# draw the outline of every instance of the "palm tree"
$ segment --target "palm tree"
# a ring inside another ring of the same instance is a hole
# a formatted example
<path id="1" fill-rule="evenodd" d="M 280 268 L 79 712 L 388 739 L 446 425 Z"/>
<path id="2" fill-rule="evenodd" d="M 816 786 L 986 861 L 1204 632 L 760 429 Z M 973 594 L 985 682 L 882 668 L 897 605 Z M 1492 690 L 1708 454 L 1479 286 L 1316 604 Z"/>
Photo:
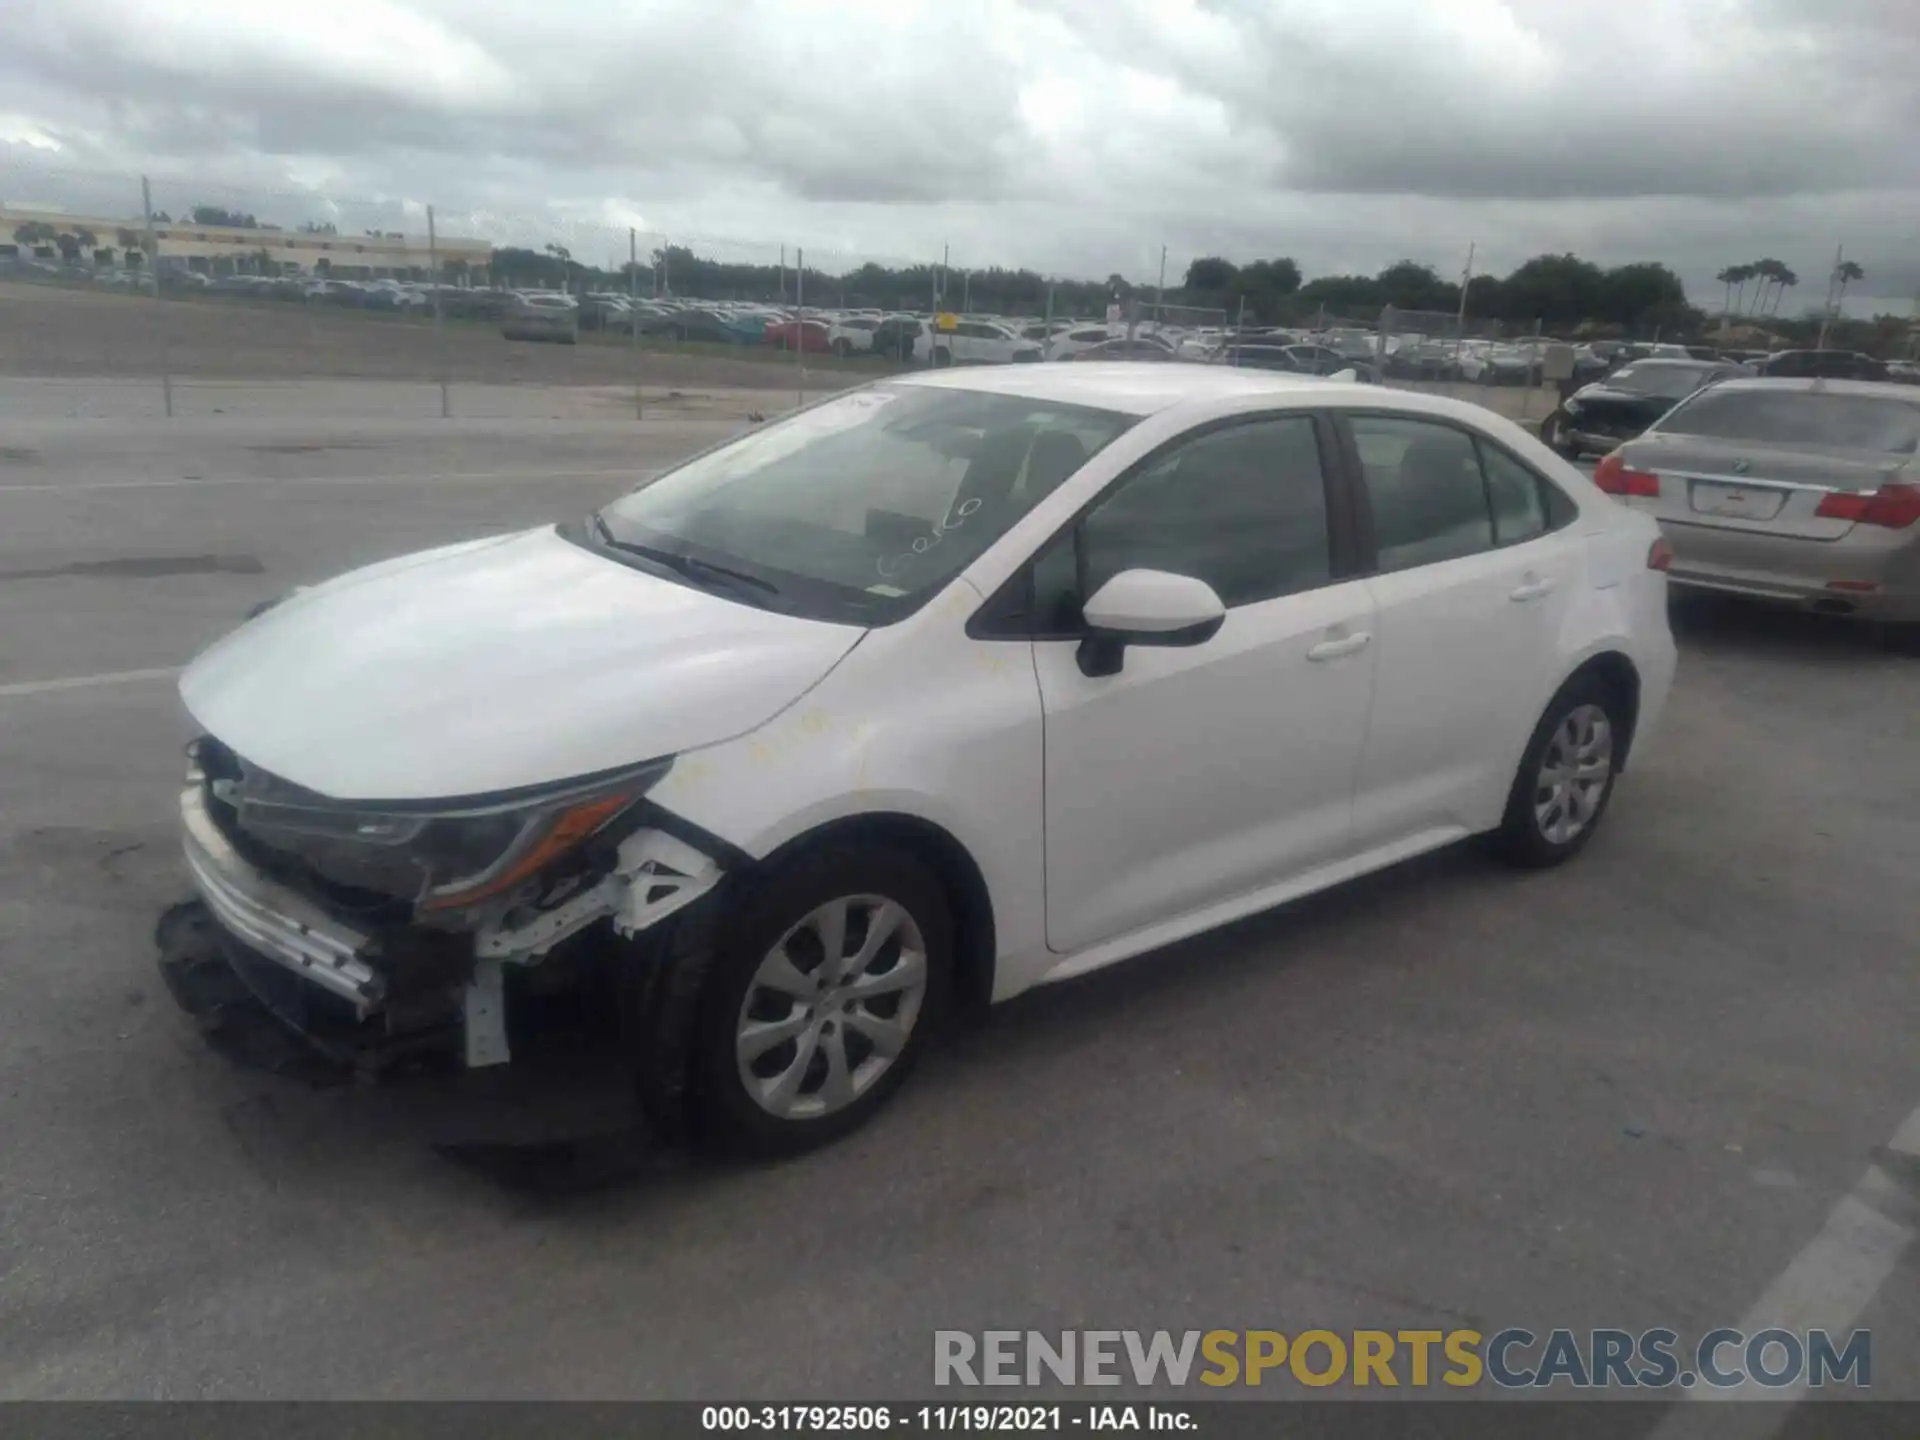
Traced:
<path id="1" fill-rule="evenodd" d="M 1749 262 L 1730 267 L 1729 273 L 1738 289 L 1735 298 L 1735 315 L 1744 314 L 1746 284 L 1756 277 L 1758 272 L 1755 263 Z"/>
<path id="2" fill-rule="evenodd" d="M 130 268 L 136 267 L 144 262 L 144 243 L 142 235 L 137 231 L 128 227 L 121 227 L 117 230 L 116 239 L 122 251 L 124 264 Z"/>
<path id="3" fill-rule="evenodd" d="M 1723 298 L 1723 309 L 1722 314 L 1724 323 L 1731 312 L 1732 290 L 1738 267 L 1729 266 L 1722 269 L 1714 278 L 1725 286 Z"/>
<path id="4" fill-rule="evenodd" d="M 1769 316 L 1776 316 L 1785 288 L 1797 286 L 1798 280 L 1797 275 L 1789 268 L 1776 261 L 1773 277 L 1775 288 L 1771 307 L 1768 312 Z"/>

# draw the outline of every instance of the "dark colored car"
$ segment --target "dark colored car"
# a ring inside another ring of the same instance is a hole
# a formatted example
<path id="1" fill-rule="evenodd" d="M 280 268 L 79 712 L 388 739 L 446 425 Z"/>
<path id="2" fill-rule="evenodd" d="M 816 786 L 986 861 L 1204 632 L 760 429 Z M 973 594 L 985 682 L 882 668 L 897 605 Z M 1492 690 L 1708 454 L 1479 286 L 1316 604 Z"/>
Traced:
<path id="1" fill-rule="evenodd" d="M 1248 368 L 1257 368 L 1298 374 L 1328 376 L 1350 370 L 1364 383 L 1375 383 L 1378 377 L 1375 368 L 1369 363 L 1349 358 L 1330 348 L 1311 344 L 1297 344 L 1282 346 L 1241 345 L 1224 347 L 1219 356 L 1229 363 Z"/>
<path id="2" fill-rule="evenodd" d="M 1888 377 L 1885 363 L 1871 356 L 1856 352 L 1834 349 L 1802 349 L 1776 352 L 1752 368 L 1766 378 L 1822 378 L 1885 381 Z"/>
<path id="3" fill-rule="evenodd" d="M 1682 400 L 1715 381 L 1749 375 L 1747 367 L 1725 362 L 1658 358 L 1631 361 L 1599 381 L 1576 390 L 1541 424 L 1541 440 L 1572 459 L 1588 452 L 1603 453 L 1642 433 Z"/>

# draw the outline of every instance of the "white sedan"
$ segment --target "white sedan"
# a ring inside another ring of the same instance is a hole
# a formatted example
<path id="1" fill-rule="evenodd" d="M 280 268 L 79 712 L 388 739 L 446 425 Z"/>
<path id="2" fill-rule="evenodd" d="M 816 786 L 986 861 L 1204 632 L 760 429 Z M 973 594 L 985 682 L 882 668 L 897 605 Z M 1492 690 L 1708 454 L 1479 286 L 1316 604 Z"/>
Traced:
<path id="1" fill-rule="evenodd" d="M 1326 380 L 1173 363 L 1002 367 L 895 378 L 835 397 L 695 457 L 590 516 L 380 563 L 287 597 L 197 658 L 180 685 L 201 734 L 181 803 L 186 855 L 216 949 L 162 963 L 223 967 L 371 1070 L 440 1042 L 469 1067 L 511 1058 L 507 1015 L 522 993 L 604 985 L 649 1118 L 664 1129 L 757 1153 L 792 1153 L 846 1133 L 890 1099 L 944 1011 L 964 997 L 995 1001 L 1096 969 L 1475 834 L 1524 867 L 1559 864 L 1587 845 L 1666 703 L 1676 657 L 1666 618 L 1666 548 L 1653 519 L 1618 505 L 1526 432 L 1477 405 Z"/>

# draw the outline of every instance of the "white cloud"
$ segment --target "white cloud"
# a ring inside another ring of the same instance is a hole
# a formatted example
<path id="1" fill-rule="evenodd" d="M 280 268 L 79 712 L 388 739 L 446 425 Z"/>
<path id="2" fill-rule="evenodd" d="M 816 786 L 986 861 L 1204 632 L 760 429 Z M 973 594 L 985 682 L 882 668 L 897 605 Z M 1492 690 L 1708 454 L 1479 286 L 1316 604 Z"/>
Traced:
<path id="1" fill-rule="evenodd" d="M 1839 238 L 1869 271 L 1868 292 L 1902 296 L 1920 282 L 1920 32 L 1908 0 L 1451 0 L 755 0 L 335 0 L 322 15 L 296 7 L 208 8 L 197 0 L 11 0 L 0 64 L 0 197 L 48 165 L 185 177 L 166 193 L 274 214 L 300 208 L 366 227 L 425 197 L 448 219 L 521 241 L 557 238 L 586 253 L 624 247 L 629 223 L 758 255 L 801 244 L 826 262 L 935 256 L 950 243 L 957 262 L 1150 277 L 1164 243 L 1175 273 L 1195 254 L 1294 255 L 1308 272 L 1370 270 L 1407 255 L 1454 272 L 1470 239 L 1493 268 L 1565 248 L 1605 261 L 1668 259 L 1704 294 L 1721 264 L 1765 253 L 1821 276 Z"/>

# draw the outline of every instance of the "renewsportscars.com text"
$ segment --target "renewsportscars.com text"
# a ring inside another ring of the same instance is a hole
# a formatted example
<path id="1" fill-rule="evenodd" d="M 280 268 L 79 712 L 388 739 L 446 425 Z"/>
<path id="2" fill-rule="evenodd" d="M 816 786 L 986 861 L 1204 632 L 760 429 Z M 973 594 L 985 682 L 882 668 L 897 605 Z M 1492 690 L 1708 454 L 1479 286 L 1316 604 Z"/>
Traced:
<path id="1" fill-rule="evenodd" d="M 935 1331 L 934 1380 L 937 1386 L 1163 1386 L 1258 1387 L 1264 1385 L 1384 1387 L 1631 1388 L 1848 1385 L 1864 1389 L 1871 1385 L 1871 1333 L 1858 1329 L 1837 1340 L 1825 1331 L 1711 1329 L 1687 1347 L 1672 1329 L 1556 1329 L 1540 1334 L 1515 1326 L 1486 1335 L 1474 1330 L 1132 1331 Z"/>

